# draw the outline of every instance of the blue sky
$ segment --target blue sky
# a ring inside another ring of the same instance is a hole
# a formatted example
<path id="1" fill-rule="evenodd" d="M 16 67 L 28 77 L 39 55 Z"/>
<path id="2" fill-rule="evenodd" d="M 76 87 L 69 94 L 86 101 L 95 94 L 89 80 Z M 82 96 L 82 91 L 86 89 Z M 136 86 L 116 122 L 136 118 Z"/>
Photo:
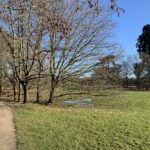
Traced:
<path id="1" fill-rule="evenodd" d="M 141 34 L 143 26 L 146 24 L 150 24 L 150 0 L 117 0 L 120 6 L 125 9 L 126 12 L 119 17 L 120 18 L 116 17 L 117 27 L 116 31 L 117 35 L 117 40 L 122 46 L 125 50 L 127 55 L 128 54 L 131 55 L 136 54 L 136 42 L 139 35 Z"/>

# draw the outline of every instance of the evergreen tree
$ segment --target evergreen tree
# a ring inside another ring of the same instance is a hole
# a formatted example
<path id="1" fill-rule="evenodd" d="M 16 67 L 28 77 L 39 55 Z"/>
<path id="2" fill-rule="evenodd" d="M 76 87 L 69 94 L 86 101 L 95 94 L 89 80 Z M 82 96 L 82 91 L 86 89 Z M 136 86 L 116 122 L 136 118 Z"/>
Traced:
<path id="1" fill-rule="evenodd" d="M 150 55 L 150 24 L 148 24 L 143 27 L 143 31 L 141 35 L 139 37 L 137 41 L 137 50 L 140 54 L 142 52 L 148 55 Z"/>

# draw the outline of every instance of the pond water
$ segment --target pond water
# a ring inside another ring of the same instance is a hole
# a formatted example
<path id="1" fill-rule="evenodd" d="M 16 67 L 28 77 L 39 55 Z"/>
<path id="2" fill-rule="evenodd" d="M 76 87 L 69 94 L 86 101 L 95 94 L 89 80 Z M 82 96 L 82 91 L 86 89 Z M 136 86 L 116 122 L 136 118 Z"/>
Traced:
<path id="1" fill-rule="evenodd" d="M 92 104 L 92 99 L 84 99 L 80 100 L 66 100 L 62 102 L 65 104 L 80 104 L 87 105 Z"/>

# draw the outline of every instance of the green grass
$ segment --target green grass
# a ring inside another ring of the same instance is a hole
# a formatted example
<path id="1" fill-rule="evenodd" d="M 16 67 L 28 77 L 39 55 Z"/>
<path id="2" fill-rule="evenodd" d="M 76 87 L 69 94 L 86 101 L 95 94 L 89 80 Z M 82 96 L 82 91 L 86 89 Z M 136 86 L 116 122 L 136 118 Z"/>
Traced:
<path id="1" fill-rule="evenodd" d="M 107 96 L 99 97 L 93 97 L 95 105 L 98 107 L 96 108 L 93 107 L 89 108 L 79 107 L 77 108 L 73 107 L 65 108 L 35 105 L 33 104 L 28 104 L 14 111 L 17 131 L 18 145 L 19 150 L 99 150 L 150 150 L 150 92 L 125 92 L 122 94 L 106 97 Z"/>

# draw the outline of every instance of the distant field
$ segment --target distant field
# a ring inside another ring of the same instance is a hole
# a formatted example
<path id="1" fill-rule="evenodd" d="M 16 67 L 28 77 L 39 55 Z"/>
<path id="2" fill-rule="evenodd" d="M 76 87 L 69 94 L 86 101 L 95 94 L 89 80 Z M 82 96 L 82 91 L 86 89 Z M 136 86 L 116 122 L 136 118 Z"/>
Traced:
<path id="1" fill-rule="evenodd" d="M 94 103 L 97 108 L 92 107 L 88 108 L 80 107 L 65 107 L 65 108 L 57 106 L 54 107 L 50 106 L 44 106 L 32 104 L 28 104 L 20 108 L 16 108 L 14 112 L 17 130 L 18 146 L 19 150 L 99 150 L 150 150 L 150 92 L 124 92 L 118 95 L 108 96 L 93 97 Z"/>

